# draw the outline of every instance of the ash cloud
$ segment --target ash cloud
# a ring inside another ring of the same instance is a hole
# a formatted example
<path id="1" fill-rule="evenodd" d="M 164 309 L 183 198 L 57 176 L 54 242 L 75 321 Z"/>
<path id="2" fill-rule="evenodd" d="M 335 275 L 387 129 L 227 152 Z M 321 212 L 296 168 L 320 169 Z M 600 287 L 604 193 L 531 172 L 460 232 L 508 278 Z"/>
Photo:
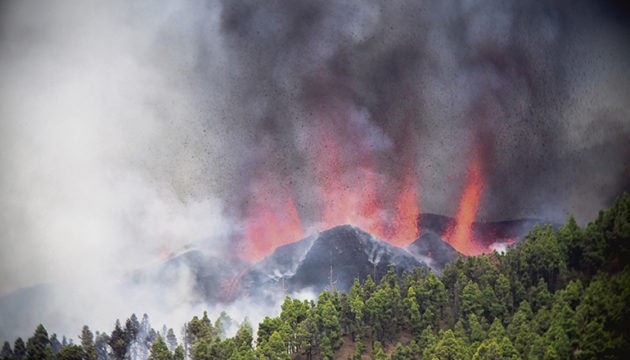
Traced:
<path id="1" fill-rule="evenodd" d="M 630 98 L 628 9 L 619 3 L 587 1 L 489 1 L 445 1 L 330 1 L 112 2 L 98 4 L 75 1 L 48 3 L 25 1 L 3 2 L 0 14 L 0 238 L 0 296 L 38 283 L 65 282 L 81 288 L 75 302 L 91 301 L 102 309 L 97 320 L 77 313 L 77 319 L 107 332 L 115 318 L 129 315 L 135 305 L 88 299 L 92 288 L 103 291 L 105 283 L 135 269 L 151 265 L 193 243 L 222 255 L 232 254 L 240 238 L 251 187 L 260 172 L 293 193 L 306 230 L 318 221 L 319 183 L 312 165 L 313 154 L 327 150 L 315 134 L 327 125 L 342 143 L 345 171 L 349 179 L 367 165 L 385 185 L 379 190 L 387 203 L 391 191 L 402 182 L 407 166 L 419 180 L 420 211 L 455 215 L 472 153 L 479 154 L 485 183 L 480 216 L 488 221 L 531 216 L 561 222 L 573 212 L 583 224 L 630 186 Z M 157 283 L 135 289 L 138 302 L 162 290 Z M 181 309 L 180 318 L 167 321 L 183 323 L 197 312 L 196 304 Z M 181 275 L 181 294 L 193 296 L 194 290 L 185 273 Z M 81 309 L 65 298 L 60 299 L 70 309 Z"/>
<path id="2" fill-rule="evenodd" d="M 224 1 L 221 16 L 221 34 L 234 69 L 232 104 L 244 110 L 237 125 L 255 133 L 254 139 L 271 139 L 269 157 L 286 165 L 297 194 L 316 185 L 302 167 L 308 154 L 297 145 L 295 133 L 334 118 L 335 130 L 343 132 L 352 117 L 331 115 L 331 109 L 361 108 L 394 147 L 370 149 L 379 173 L 384 174 L 392 185 L 400 180 L 399 164 L 410 162 L 421 183 L 421 211 L 454 214 L 472 152 L 481 156 L 485 188 L 481 206 L 483 217 L 491 220 L 529 216 L 562 221 L 572 212 L 583 222 L 593 217 L 597 209 L 607 206 L 613 198 L 628 188 L 630 149 L 626 143 L 630 130 L 628 102 L 628 23 L 609 10 L 616 4 L 556 1 L 534 2 L 488 0 L 479 2 L 372 1 L 354 5 L 339 1 L 280 2 Z M 354 134 L 345 137 L 347 148 L 361 149 L 360 142 L 370 136 Z"/>

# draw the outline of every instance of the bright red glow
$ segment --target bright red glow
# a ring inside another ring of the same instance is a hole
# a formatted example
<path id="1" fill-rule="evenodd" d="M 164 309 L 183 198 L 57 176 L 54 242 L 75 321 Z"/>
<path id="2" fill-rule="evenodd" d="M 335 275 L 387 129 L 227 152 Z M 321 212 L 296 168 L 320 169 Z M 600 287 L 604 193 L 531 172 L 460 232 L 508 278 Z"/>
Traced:
<path id="1" fill-rule="evenodd" d="M 348 224 L 353 225 L 397 246 L 406 246 L 418 239 L 418 221 L 419 211 L 418 194 L 419 182 L 408 161 L 401 158 L 395 160 L 405 164 L 385 171 L 377 167 L 378 146 L 393 146 L 377 144 L 380 140 L 365 134 L 365 121 L 357 118 L 356 110 L 347 110 L 342 103 L 338 109 L 331 110 L 326 114 L 320 114 L 307 132 L 311 146 L 307 150 L 305 164 L 314 183 L 314 188 L 317 198 L 306 211 L 310 216 L 307 223 L 309 228 L 321 231 L 340 225 Z M 273 252 L 278 246 L 297 241 L 305 237 L 300 217 L 295 205 L 293 194 L 287 184 L 282 184 L 282 176 L 278 177 L 274 168 L 260 168 L 249 188 L 250 197 L 247 204 L 244 234 L 245 239 L 240 257 L 250 261 L 256 261 Z M 352 121 L 335 121 L 349 117 Z M 389 174 L 393 170 L 396 176 Z"/>
<path id="2" fill-rule="evenodd" d="M 393 234 L 389 240 L 393 244 L 397 246 L 406 246 L 410 244 L 418 238 L 418 226 L 417 221 L 419 214 L 419 208 L 417 198 L 417 183 L 414 178 L 410 177 L 404 183 L 395 205 L 395 215 L 393 223 Z"/>
<path id="3" fill-rule="evenodd" d="M 419 214 L 418 198 L 417 194 L 418 182 L 414 176 L 407 175 L 397 188 L 393 183 L 385 183 L 379 178 L 377 170 L 373 168 L 370 149 L 360 148 L 350 151 L 339 146 L 342 139 L 338 139 L 331 125 L 319 128 L 319 137 L 324 145 L 320 148 L 315 157 L 315 165 L 321 189 L 322 203 L 322 215 L 319 229 L 324 230 L 341 224 L 351 224 L 397 246 L 407 246 L 417 239 L 418 233 L 417 219 Z M 352 145 L 358 141 L 350 141 Z M 387 189 L 386 195 L 382 189 Z M 407 169 L 410 174 L 412 169 Z"/>
<path id="4" fill-rule="evenodd" d="M 483 250 L 483 248 L 479 248 L 473 238 L 472 226 L 479 210 L 479 205 L 483 189 L 481 173 L 476 155 L 471 164 L 466 181 L 466 186 L 459 203 L 459 209 L 456 218 L 456 224 L 446 232 L 444 239 L 458 251 L 465 255 L 479 255 Z"/>
<path id="5" fill-rule="evenodd" d="M 240 253 L 242 258 L 252 261 L 256 261 L 271 253 L 276 247 L 305 238 L 298 213 L 289 191 L 281 188 L 271 186 L 272 182 L 268 180 L 255 183 L 252 187 L 252 196 L 248 203 L 245 236 L 247 240 L 243 249 Z"/>
<path id="6" fill-rule="evenodd" d="M 364 165 L 347 172 L 348 165 L 336 140 L 333 131 L 327 128 L 320 130 L 320 138 L 323 145 L 317 152 L 315 157 L 317 177 L 321 193 L 321 216 L 319 230 L 324 230 L 341 224 L 351 224 L 359 227 L 377 236 L 383 236 L 383 227 L 380 212 L 379 200 L 376 192 L 377 182 L 368 160 L 368 154 L 363 154 L 361 159 L 356 159 L 362 161 Z"/>

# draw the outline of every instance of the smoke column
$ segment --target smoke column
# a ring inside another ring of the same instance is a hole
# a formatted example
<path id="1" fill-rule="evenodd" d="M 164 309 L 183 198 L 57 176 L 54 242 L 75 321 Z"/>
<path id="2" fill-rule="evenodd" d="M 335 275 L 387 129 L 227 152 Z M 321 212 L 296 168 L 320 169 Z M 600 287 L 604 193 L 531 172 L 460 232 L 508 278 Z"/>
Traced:
<path id="1" fill-rule="evenodd" d="M 413 232 L 405 231 L 407 238 L 395 240 L 396 209 L 402 204 L 426 212 L 457 215 L 463 195 L 478 203 L 466 221 L 537 217 L 561 223 L 573 212 L 583 222 L 628 187 L 628 69 L 623 64 L 628 58 L 627 8 L 616 3 L 487 1 L 471 3 L 456 2 L 375 1 L 354 5 L 339 1 L 273 2 L 224 2 L 221 14 L 221 31 L 235 79 L 230 82 L 230 103 L 241 112 L 231 113 L 235 121 L 232 131 L 251 140 L 250 150 L 257 154 L 262 147 L 266 156 L 257 158 L 254 162 L 273 174 L 282 166 L 282 178 L 290 188 L 305 232 L 348 221 L 397 244 L 413 242 Z M 245 190 L 257 177 L 240 177 L 229 192 L 230 203 L 245 203 L 252 196 Z M 483 192 L 469 190 L 470 176 L 480 179 Z M 473 166 L 468 155 L 477 148 L 481 155 Z M 252 163 L 234 164 L 235 168 L 246 172 Z M 237 140 L 239 154 L 244 147 Z M 239 219 L 239 209 L 231 208 Z"/>

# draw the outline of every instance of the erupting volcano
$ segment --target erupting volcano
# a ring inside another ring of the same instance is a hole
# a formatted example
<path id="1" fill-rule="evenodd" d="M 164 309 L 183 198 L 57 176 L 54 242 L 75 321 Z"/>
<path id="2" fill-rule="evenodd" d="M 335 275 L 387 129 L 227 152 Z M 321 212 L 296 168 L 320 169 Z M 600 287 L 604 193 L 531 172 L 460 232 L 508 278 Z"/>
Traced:
<path id="1" fill-rule="evenodd" d="M 272 167 L 262 168 L 257 171 L 249 187 L 250 195 L 247 205 L 245 225 L 245 242 L 240 253 L 241 258 L 251 261 L 257 261 L 270 254 L 279 246 L 303 239 L 308 232 L 323 231 L 344 224 L 356 226 L 396 246 L 405 247 L 417 240 L 421 231 L 418 220 L 420 214 L 418 178 L 412 167 L 406 163 L 399 166 L 379 167 L 375 160 L 379 154 L 367 141 L 358 120 L 341 122 L 321 122 L 308 131 L 315 143 L 320 144 L 308 152 L 306 159 L 317 201 L 310 203 L 314 208 L 302 212 L 315 212 L 315 219 L 303 221 L 296 205 L 300 203 L 288 181 L 283 182 L 284 177 L 274 172 Z M 483 187 L 483 180 L 479 157 L 475 151 L 469 164 L 455 220 L 441 233 L 441 237 L 458 251 L 466 255 L 477 255 L 489 248 L 485 244 L 491 239 L 476 239 L 472 228 L 479 210 Z M 333 118 L 343 116 L 349 117 L 358 116 L 352 109 L 339 114 L 334 112 Z M 392 171 L 402 176 L 392 176 L 384 169 Z M 400 156 L 405 160 L 411 156 Z"/>
<path id="2" fill-rule="evenodd" d="M 307 130 L 312 143 L 318 145 L 309 148 L 305 157 L 309 175 L 317 199 L 306 212 L 315 212 L 315 217 L 309 221 L 302 221 L 297 205 L 300 199 L 295 199 L 288 183 L 281 184 L 280 176 L 271 168 L 259 169 L 250 183 L 245 216 L 245 242 L 239 255 L 245 260 L 256 261 L 269 254 L 278 246 L 300 240 L 304 237 L 305 223 L 310 231 L 323 231 L 339 225 L 349 224 L 360 228 L 396 246 L 407 246 L 418 238 L 419 201 L 418 196 L 418 179 L 411 165 L 405 164 L 393 169 L 399 177 L 390 176 L 386 171 L 394 166 L 389 164 L 385 170 L 378 166 L 379 149 L 374 146 L 374 134 L 366 134 L 364 115 L 351 108 L 332 112 L 323 117 L 332 121 L 320 121 Z M 334 121 L 340 118 L 350 119 L 345 121 Z M 385 142 L 384 147 L 392 146 Z"/>

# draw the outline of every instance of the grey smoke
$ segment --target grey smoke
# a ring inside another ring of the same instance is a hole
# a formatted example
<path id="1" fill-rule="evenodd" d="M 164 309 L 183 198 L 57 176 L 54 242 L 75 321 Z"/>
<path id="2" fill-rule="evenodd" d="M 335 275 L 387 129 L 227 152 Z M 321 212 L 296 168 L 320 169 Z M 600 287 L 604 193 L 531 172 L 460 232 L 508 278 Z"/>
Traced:
<path id="1" fill-rule="evenodd" d="M 220 23 L 229 56 L 233 59 L 236 78 L 231 84 L 235 104 L 244 104 L 239 127 L 256 133 L 259 138 L 272 138 L 272 156 L 294 168 L 288 173 L 298 179 L 293 185 L 298 194 L 317 184 L 308 170 L 302 168 L 308 154 L 301 150 L 296 135 L 331 113 L 342 113 L 347 109 L 361 109 L 394 146 L 388 149 L 370 148 L 378 161 L 376 171 L 386 175 L 395 187 L 400 159 L 415 159 L 412 165 L 421 183 L 421 211 L 454 214 L 470 155 L 475 148 L 481 155 L 486 190 L 482 202 L 482 216 L 493 220 L 531 216 L 563 221 L 572 212 L 583 222 L 593 217 L 597 209 L 607 206 L 615 196 L 628 189 L 630 147 L 626 146 L 630 128 L 628 105 L 628 24 L 609 15 L 613 4 L 599 5 L 590 2 L 454 1 L 369 1 L 358 6 L 339 1 L 279 2 L 225 1 Z M 346 147 L 362 150 L 360 145 L 369 135 L 349 134 Z M 347 130 L 352 117 L 335 117 L 337 131 Z M 311 192 L 300 203 L 309 204 Z"/>
<path id="2" fill-rule="evenodd" d="M 58 2 L 12 1 L 0 4 L 0 264 L 0 296 L 26 286 L 60 281 L 78 286 L 76 302 L 85 302 L 91 288 L 109 281 L 140 267 L 149 266 L 190 243 L 204 244 L 206 251 L 232 255 L 240 236 L 251 183 L 260 172 L 292 192 L 305 229 L 318 222 L 319 181 L 313 168 L 313 153 L 325 150 L 313 135 L 322 125 L 330 126 L 341 140 L 348 174 L 362 174 L 362 154 L 370 154 L 370 169 L 385 185 L 378 191 L 388 204 L 408 165 L 419 179 L 420 211 L 454 215 L 472 152 L 476 149 L 481 158 L 485 184 L 480 216 L 488 221 L 532 216 L 562 223 L 571 212 L 583 224 L 630 186 L 630 91 L 628 7 L 613 1 L 330 1 L 114 2 L 92 3 L 71 0 Z M 132 306 L 115 300 L 93 319 L 88 310 L 80 322 L 110 332 L 103 324 L 128 315 Z M 159 284 L 151 284 L 133 299 L 149 298 Z M 200 307 L 178 311 L 182 322 Z M 157 323 L 172 323 L 150 312 Z M 183 275 L 181 291 L 185 298 L 187 285 Z"/>

